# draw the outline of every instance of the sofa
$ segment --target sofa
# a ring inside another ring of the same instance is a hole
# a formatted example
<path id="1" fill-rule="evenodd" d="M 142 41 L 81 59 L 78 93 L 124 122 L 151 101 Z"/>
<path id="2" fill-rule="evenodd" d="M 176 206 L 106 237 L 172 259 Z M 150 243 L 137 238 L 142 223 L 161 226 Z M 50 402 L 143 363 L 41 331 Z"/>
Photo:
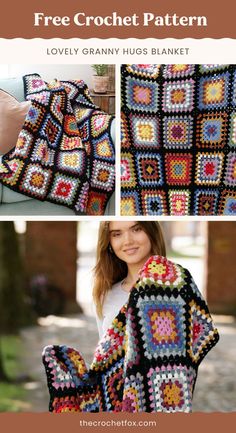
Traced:
<path id="1" fill-rule="evenodd" d="M 0 184 L 0 215 L 4 215 L 15 216 L 20 215 L 24 216 L 29 215 L 45 215 L 52 216 L 56 215 L 67 216 L 75 216 L 74 211 L 64 206 L 59 205 L 31 198 L 16 192 L 4 185 Z M 22 78 L 11 78 L 7 79 L 0 79 L 0 88 L 13 96 L 20 102 L 24 101 L 24 91 Z M 115 193 L 113 193 L 106 207 L 105 215 L 115 215 Z M 110 131 L 113 142 L 115 143 L 115 118 L 112 122 Z M 76 213 L 76 215 L 85 215 L 81 213 Z M 0 162 L 2 157 L 0 153 Z"/>

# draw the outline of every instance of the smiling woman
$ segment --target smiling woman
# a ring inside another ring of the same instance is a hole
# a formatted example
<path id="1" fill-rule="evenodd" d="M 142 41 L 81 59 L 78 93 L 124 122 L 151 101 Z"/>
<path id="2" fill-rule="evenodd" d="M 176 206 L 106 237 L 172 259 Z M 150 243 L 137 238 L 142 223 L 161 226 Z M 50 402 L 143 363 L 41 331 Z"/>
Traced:
<path id="1" fill-rule="evenodd" d="M 164 240 L 159 223 L 154 221 L 112 221 L 110 222 L 101 222 L 100 224 L 97 251 L 97 263 L 95 269 L 95 279 L 94 283 L 93 296 L 96 307 L 98 329 L 100 338 L 107 329 L 115 316 L 123 305 L 128 299 L 129 292 L 138 278 L 140 270 L 151 255 L 166 256 Z"/>

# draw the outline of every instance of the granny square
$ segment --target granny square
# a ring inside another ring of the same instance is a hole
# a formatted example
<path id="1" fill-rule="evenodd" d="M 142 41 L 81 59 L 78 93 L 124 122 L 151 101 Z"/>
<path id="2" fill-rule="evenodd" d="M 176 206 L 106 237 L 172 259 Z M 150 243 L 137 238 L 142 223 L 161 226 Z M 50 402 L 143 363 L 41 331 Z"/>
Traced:
<path id="1" fill-rule="evenodd" d="M 169 190 L 169 195 L 170 211 L 172 215 L 177 216 L 184 216 L 189 214 L 190 202 L 190 200 L 191 194 L 189 190 Z"/>
<path id="2" fill-rule="evenodd" d="M 146 153 L 142 152 L 138 152 L 136 156 L 136 160 L 138 175 L 138 181 L 141 186 L 148 186 L 146 187 L 155 186 L 160 186 L 164 184 L 161 156 L 153 152 Z"/>
<path id="3" fill-rule="evenodd" d="M 122 153 L 121 162 L 120 161 L 121 177 L 122 187 L 124 188 L 135 187 L 136 183 L 135 174 L 134 161 L 133 156 L 131 153 L 125 152 L 127 153 Z"/>
<path id="4" fill-rule="evenodd" d="M 196 142 L 197 147 L 202 148 L 207 147 L 211 149 L 218 148 L 222 148 L 225 146 L 227 138 L 227 113 L 217 113 L 211 112 L 213 113 L 199 115 L 197 119 L 197 129 L 196 133 L 197 137 Z"/>
<path id="5" fill-rule="evenodd" d="M 167 181 L 168 185 L 189 185 L 191 181 L 191 176 L 192 162 L 193 156 L 189 153 L 183 154 L 185 153 L 179 154 L 169 153 L 165 155 L 165 161 Z"/>
<path id="6" fill-rule="evenodd" d="M 229 74 L 230 73 L 226 72 L 222 74 L 214 74 L 213 76 L 200 78 L 199 84 L 198 97 L 198 109 L 221 109 L 226 107 L 228 103 L 229 81 Z"/>
<path id="7" fill-rule="evenodd" d="M 149 116 L 144 114 L 140 115 L 136 115 L 132 113 L 130 115 L 130 122 L 132 134 L 132 138 L 134 146 L 138 148 L 142 148 L 151 147 L 156 149 L 160 147 L 160 139 L 159 134 L 160 128 L 159 123 L 159 119 L 154 117 Z"/>
<path id="8" fill-rule="evenodd" d="M 165 65 L 163 69 L 163 77 L 167 79 L 176 78 L 182 78 L 192 76 L 194 73 L 194 65 L 180 64 L 176 64 L 170 65 L 172 64 L 168 65 Z"/>
<path id="9" fill-rule="evenodd" d="M 193 143 L 192 144 L 193 124 L 193 118 L 190 116 L 173 116 L 169 117 L 163 117 L 163 144 L 165 148 L 176 149 L 188 149 L 192 147 Z"/>
<path id="10" fill-rule="evenodd" d="M 166 195 L 164 191 L 156 190 L 143 190 L 141 193 L 142 210 L 142 214 L 145 215 L 151 215 L 156 216 L 161 215 L 165 215 L 167 214 L 167 210 Z"/>
<path id="11" fill-rule="evenodd" d="M 192 111 L 193 107 L 194 85 L 194 81 L 191 79 L 185 81 L 165 82 L 163 89 L 163 96 L 162 107 L 164 112 L 183 112 Z"/>
<path id="12" fill-rule="evenodd" d="M 197 189 L 194 194 L 194 214 L 197 215 L 204 215 L 202 216 L 214 215 L 217 209 L 218 202 L 219 198 L 219 192 L 218 190 L 210 189 Z"/>
<path id="13" fill-rule="evenodd" d="M 139 200 L 138 195 L 136 191 L 130 191 L 128 192 L 122 192 L 120 203 L 120 211 L 121 215 L 125 215 L 132 216 L 138 215 L 142 212 L 140 212 Z"/>
<path id="14" fill-rule="evenodd" d="M 126 83 L 126 97 L 127 105 L 130 109 L 139 110 L 143 112 L 156 112 L 158 108 L 159 86 L 155 83 L 141 79 L 135 78 L 128 75 Z"/>
<path id="15" fill-rule="evenodd" d="M 22 191 L 24 191 L 32 193 L 36 198 L 38 197 L 43 198 L 46 196 L 47 190 L 51 177 L 52 173 L 51 170 L 45 169 L 43 169 L 40 165 L 34 164 L 30 164 L 27 169 L 25 173 L 20 187 Z"/>
<path id="16" fill-rule="evenodd" d="M 223 153 L 213 153 L 197 153 L 196 178 L 196 185 L 219 185 L 221 179 L 222 169 L 223 169 L 224 155 Z"/>

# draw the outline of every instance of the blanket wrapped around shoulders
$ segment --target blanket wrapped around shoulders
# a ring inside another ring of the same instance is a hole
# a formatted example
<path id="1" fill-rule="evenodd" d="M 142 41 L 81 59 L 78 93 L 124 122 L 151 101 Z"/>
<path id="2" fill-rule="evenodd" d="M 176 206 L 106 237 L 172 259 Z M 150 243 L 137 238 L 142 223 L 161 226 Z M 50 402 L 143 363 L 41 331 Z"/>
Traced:
<path id="1" fill-rule="evenodd" d="M 121 310 L 97 346 L 91 366 L 87 369 L 84 359 L 77 350 L 64 346 L 47 346 L 43 353 L 43 361 L 45 366 L 50 396 L 49 410 L 56 413 L 63 412 L 97 412 L 101 411 L 152 412 L 191 412 L 193 392 L 197 376 L 198 366 L 207 353 L 217 342 L 219 338 L 218 332 L 213 323 L 207 306 L 192 278 L 189 271 L 161 256 L 152 256 L 145 264 L 140 273 L 140 277 L 132 289 L 127 303 Z"/>
<path id="2" fill-rule="evenodd" d="M 14 191 L 36 199 L 66 206 L 77 212 L 93 215 L 103 215 L 106 205 L 115 187 L 115 151 L 110 132 L 111 124 L 113 117 L 101 111 L 93 102 L 89 94 L 87 86 L 83 80 L 59 81 L 55 80 L 51 83 L 47 83 L 37 74 L 31 74 L 23 77 L 24 81 L 25 97 L 31 104 L 20 133 L 15 147 L 3 156 L 0 166 L 0 181 Z"/>

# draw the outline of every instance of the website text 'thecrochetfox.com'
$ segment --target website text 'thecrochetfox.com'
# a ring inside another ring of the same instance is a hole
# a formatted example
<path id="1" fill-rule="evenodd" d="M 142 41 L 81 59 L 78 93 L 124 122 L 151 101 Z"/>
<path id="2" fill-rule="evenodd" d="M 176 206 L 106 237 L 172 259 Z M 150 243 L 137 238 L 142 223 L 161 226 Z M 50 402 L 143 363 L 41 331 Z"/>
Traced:
<path id="1" fill-rule="evenodd" d="M 157 426 L 157 422 L 152 420 L 146 421 L 138 421 L 125 419 L 121 420 L 115 420 L 111 419 L 113 420 L 106 420 L 108 421 L 102 420 L 80 420 L 79 423 L 80 427 L 105 427 L 103 428 L 110 427 L 145 427 L 143 428 L 151 427 L 155 427 Z"/>

